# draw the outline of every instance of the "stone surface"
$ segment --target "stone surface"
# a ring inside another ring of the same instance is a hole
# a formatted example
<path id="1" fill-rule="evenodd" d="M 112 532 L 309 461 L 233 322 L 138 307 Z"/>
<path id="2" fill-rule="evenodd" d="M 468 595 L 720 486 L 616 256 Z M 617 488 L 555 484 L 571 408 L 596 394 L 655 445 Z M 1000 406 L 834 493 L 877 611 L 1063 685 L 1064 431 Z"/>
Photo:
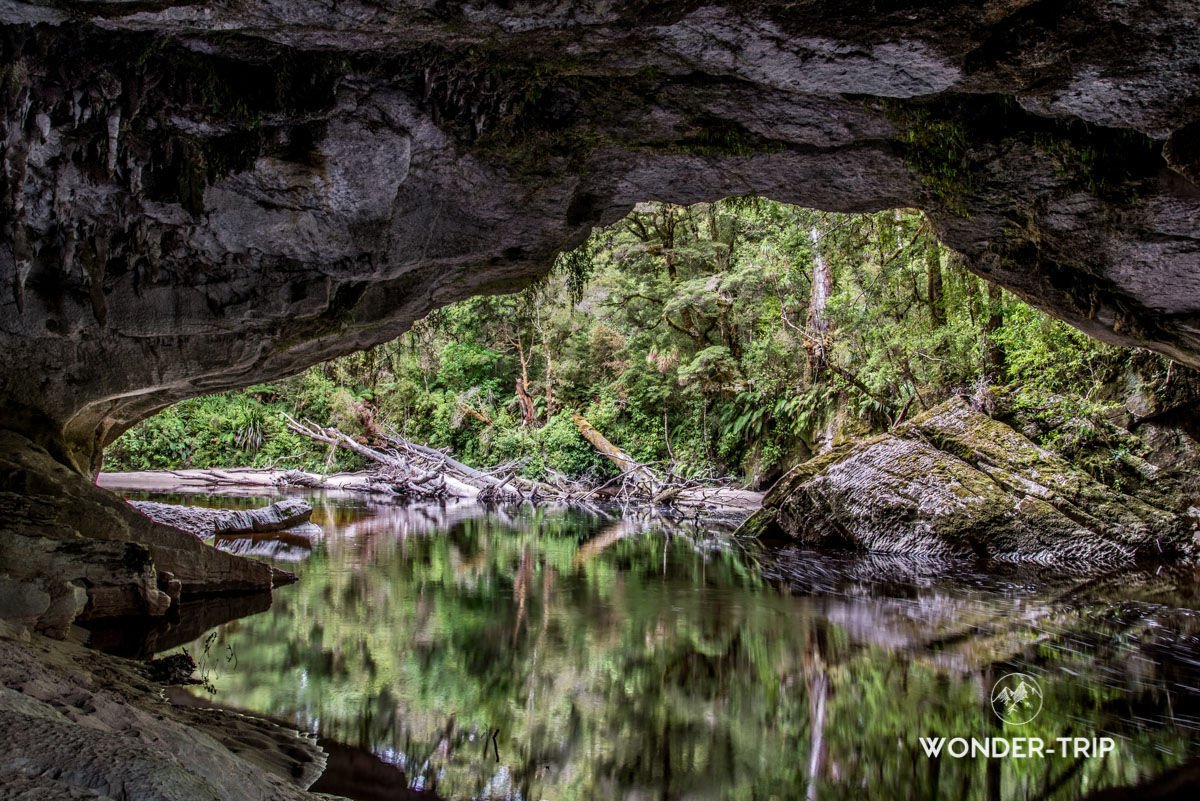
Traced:
<path id="1" fill-rule="evenodd" d="M 226 801 L 276 799 L 283 801 L 314 798 L 304 790 L 316 780 L 325 764 L 325 755 L 310 738 L 270 722 L 219 710 L 181 708 L 167 702 L 142 665 L 66 643 L 35 636 L 25 644 L 0 634 L 0 789 L 3 798 L 58 799 L 137 799 L 147 801 Z"/>
<path id="2" fill-rule="evenodd" d="M 216 509 L 159 503 L 148 501 L 129 501 L 132 507 L 153 520 L 192 533 L 201 538 L 207 538 L 218 534 L 269 533 L 304 527 L 303 531 L 308 537 L 320 532 L 319 528 L 307 526 L 312 513 L 312 505 L 301 499 L 286 499 L 261 508 L 244 510 Z"/>
<path id="3" fill-rule="evenodd" d="M 278 571 L 263 563 L 219 551 L 178 529 L 155 523 L 106 490 L 99 488 L 22 436 L 0 429 L 0 619 L 62 637 L 73 621 L 132 615 L 162 616 L 171 605 L 170 591 L 190 596 L 215 592 L 269 591 Z"/>
<path id="4" fill-rule="evenodd" d="M 336 7 L 286 0 L 139 3 L 63 0 L 49 4 L 10 0 L 1 5 L 0 170 L 0 418 L 82 472 L 95 471 L 102 447 L 139 419 L 185 397 L 247 385 L 395 337 L 430 309 L 475 293 L 513 290 L 548 268 L 557 253 L 646 199 L 688 203 L 751 192 L 819 208 L 853 211 L 908 206 L 928 209 L 944 242 L 964 254 L 969 267 L 1093 334 L 1114 342 L 1143 344 L 1200 365 L 1200 215 L 1196 127 L 1200 117 L 1200 13 L 1192 0 L 1105 0 L 949 2 L 669 3 L 658 4 L 337 2 Z"/>
<path id="5" fill-rule="evenodd" d="M 1047 398 L 1035 406 L 1023 401 L 1015 388 L 997 389 L 991 393 L 992 416 L 1039 441 L 1050 443 L 1056 452 L 1106 485 L 1116 487 L 1157 507 L 1185 515 L 1200 506 L 1200 372 L 1177 365 L 1165 366 L 1148 354 L 1134 353 L 1091 397 L 1106 408 L 1086 414 L 1079 412 L 1079 402 L 1061 398 Z"/>
<path id="6" fill-rule="evenodd" d="M 965 399 L 956 397 L 886 434 L 849 444 L 795 467 L 768 493 L 762 509 L 742 528 L 747 534 L 782 533 L 808 545 L 853 548 L 877 552 L 937 556 L 980 556 L 1005 560 L 1099 564 L 1127 562 L 1139 557 L 1166 557 L 1190 554 L 1195 550 L 1191 521 L 1175 511 L 1162 509 L 1108 487 L 1005 424 L 973 410 Z"/>

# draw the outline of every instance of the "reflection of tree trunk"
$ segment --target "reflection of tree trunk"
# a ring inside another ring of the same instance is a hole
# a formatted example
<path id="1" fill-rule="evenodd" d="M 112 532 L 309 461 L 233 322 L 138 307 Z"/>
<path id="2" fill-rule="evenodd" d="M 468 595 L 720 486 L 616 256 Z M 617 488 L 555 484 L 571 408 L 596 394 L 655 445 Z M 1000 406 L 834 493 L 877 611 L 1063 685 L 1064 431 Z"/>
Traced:
<path id="1" fill-rule="evenodd" d="M 809 711 L 810 731 L 810 747 L 807 774 L 806 801 L 816 801 L 818 793 L 818 780 L 824 777 L 827 751 L 824 734 L 830 690 L 827 666 L 822 652 L 820 631 L 812 633 L 803 661 Z"/>
<path id="2" fill-rule="evenodd" d="M 997 759 L 988 759 L 986 762 L 986 773 L 987 795 L 988 801 L 1000 801 L 1001 797 L 1001 761 Z"/>
<path id="3" fill-rule="evenodd" d="M 528 590 L 528 583 L 532 573 L 531 561 L 526 547 L 522 545 L 520 561 L 520 565 L 515 577 L 513 593 L 518 606 L 516 620 L 514 626 L 512 640 L 515 647 L 520 628 L 525 619 Z"/>
<path id="4" fill-rule="evenodd" d="M 988 801 L 1000 801 L 1000 759 L 987 759 L 984 768 L 984 780 L 985 796 Z M 991 707 L 991 692 L 996 682 L 1001 676 L 994 662 L 983 670 L 979 678 L 978 690 L 981 703 L 986 707 Z M 985 717 L 988 730 L 984 736 L 988 737 L 999 736 L 1003 734 L 1003 726 L 998 717 L 988 713 Z"/>
<path id="5" fill-rule="evenodd" d="M 573 559 L 573 567 L 579 567 L 601 552 L 622 539 L 643 529 L 642 521 L 634 517 L 624 517 L 612 525 L 599 532 L 579 548 Z"/>
<path id="6" fill-rule="evenodd" d="M 927 797 L 936 801 L 939 796 L 939 790 L 941 771 L 940 755 L 928 758 L 927 773 L 927 782 L 928 792 Z"/>
<path id="7" fill-rule="evenodd" d="M 667 801 L 670 797 L 671 767 L 670 738 L 670 724 L 668 721 L 664 726 L 663 730 L 660 736 L 659 746 L 660 760 L 662 767 L 662 784 L 660 794 L 661 801 Z"/>
<path id="8" fill-rule="evenodd" d="M 987 801 L 1001 801 L 1001 759 L 987 759 L 985 771 L 986 793 Z M 987 704 L 991 706 L 991 692 L 998 677 L 994 665 L 985 672 L 986 679 L 981 688 L 987 699 Z M 990 736 L 1001 736 L 1003 732 L 1003 726 L 996 715 L 985 715 L 991 729 Z"/>

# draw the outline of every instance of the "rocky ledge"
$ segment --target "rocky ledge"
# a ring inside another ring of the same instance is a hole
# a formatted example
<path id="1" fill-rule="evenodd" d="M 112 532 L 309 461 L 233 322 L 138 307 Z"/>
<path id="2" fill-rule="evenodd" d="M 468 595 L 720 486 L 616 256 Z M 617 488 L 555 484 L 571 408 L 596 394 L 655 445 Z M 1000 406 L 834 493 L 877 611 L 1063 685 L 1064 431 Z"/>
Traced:
<path id="1" fill-rule="evenodd" d="M 311 738 L 270 722 L 222 710 L 185 708 L 168 703 L 144 665 L 35 635 L 20 637 L 0 620 L 0 760 L 0 797 L 19 799 L 161 799 L 175 801 L 289 801 L 319 797 L 306 791 L 325 768 L 326 756 Z"/>
<path id="2" fill-rule="evenodd" d="M 1009 561 L 1120 563 L 1143 557 L 1165 558 L 1189 555 L 1196 551 L 1194 522 L 1184 509 L 1160 507 L 1103 483 L 1008 425 L 974 409 L 964 397 L 955 397 L 886 434 L 845 445 L 795 467 L 765 497 L 764 507 L 742 527 L 743 534 L 781 534 L 811 545 L 919 555 L 981 556 Z"/>
<path id="3" fill-rule="evenodd" d="M 194 597 L 233 592 L 269 592 L 274 585 L 291 576 L 264 563 L 225 553 L 201 542 L 192 534 L 151 520 L 108 491 L 97 487 L 73 470 L 53 459 L 48 452 L 18 434 L 0 430 L 0 620 L 55 636 L 64 636 L 75 621 L 132 616 L 162 617 L 179 597 Z"/>

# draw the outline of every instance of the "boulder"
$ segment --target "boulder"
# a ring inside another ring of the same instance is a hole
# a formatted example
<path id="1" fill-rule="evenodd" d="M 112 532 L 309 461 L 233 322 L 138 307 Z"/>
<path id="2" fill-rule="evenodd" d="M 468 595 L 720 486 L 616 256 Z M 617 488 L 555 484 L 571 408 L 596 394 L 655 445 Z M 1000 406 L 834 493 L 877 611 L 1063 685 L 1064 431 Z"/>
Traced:
<path id="1" fill-rule="evenodd" d="M 1120 563 L 1143 557 L 1175 557 L 1195 551 L 1191 521 L 1177 511 L 1160 508 L 1107 486 L 1009 426 L 974 410 L 965 399 L 957 396 L 888 433 L 843 446 L 793 468 L 766 496 L 763 508 L 742 527 L 743 534 L 781 533 L 812 546 L 846 547 L 870 551 L 916 555 L 980 556 L 1006 560 L 1049 562 Z"/>

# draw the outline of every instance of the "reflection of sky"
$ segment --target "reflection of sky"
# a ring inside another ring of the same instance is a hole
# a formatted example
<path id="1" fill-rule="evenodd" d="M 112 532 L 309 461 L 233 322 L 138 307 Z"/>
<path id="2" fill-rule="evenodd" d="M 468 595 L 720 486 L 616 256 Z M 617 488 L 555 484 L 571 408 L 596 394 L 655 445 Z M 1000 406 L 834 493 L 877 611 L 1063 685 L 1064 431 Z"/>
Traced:
<path id="1" fill-rule="evenodd" d="M 299 584 L 277 590 L 272 610 L 219 627 L 217 652 L 232 646 L 238 666 L 212 665 L 217 702 L 290 719 L 334 739 L 368 747 L 418 783 L 449 797 L 557 798 L 796 798 L 811 794 L 831 798 L 921 798 L 940 786 L 953 797 L 984 797 L 983 761 L 947 760 L 933 772 L 918 751 L 919 736 L 1119 736 L 1119 759 L 1006 763 L 1000 768 L 1000 798 L 1024 798 L 1027 789 L 1066 775 L 1059 798 L 1153 774 L 1194 754 L 1200 707 L 1196 576 L 1184 569 L 1100 577 L 1005 565 L 822 554 L 735 541 L 703 527 L 605 511 L 602 516 L 544 507 L 488 510 L 470 504 L 406 506 L 315 496 L 313 518 L 326 532 L 303 561 L 281 565 L 300 574 Z M 1005 672 L 1019 669 L 1037 677 L 1045 692 L 1045 710 L 1029 726 L 1001 728 L 987 704 L 991 685 Z M 479 746 L 498 727 L 499 764 Z"/>

